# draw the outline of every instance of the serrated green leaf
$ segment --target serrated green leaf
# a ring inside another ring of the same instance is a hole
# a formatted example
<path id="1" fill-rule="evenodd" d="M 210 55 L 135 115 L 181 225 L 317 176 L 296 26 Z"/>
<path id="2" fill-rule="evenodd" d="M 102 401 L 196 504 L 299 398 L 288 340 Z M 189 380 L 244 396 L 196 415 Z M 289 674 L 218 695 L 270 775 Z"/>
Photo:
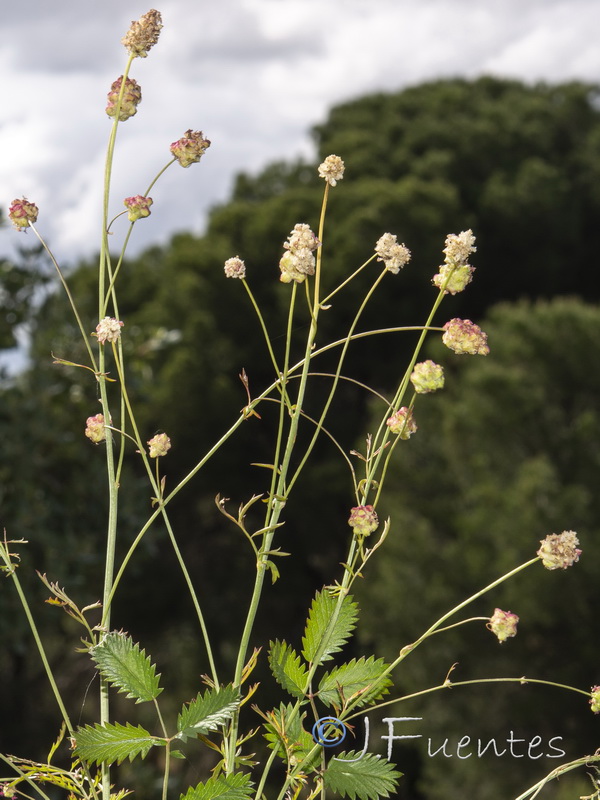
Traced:
<path id="1" fill-rule="evenodd" d="M 155 666 L 151 663 L 151 659 L 127 634 L 112 632 L 107 634 L 97 646 L 92 649 L 91 656 L 103 677 L 111 684 L 118 687 L 119 691 L 126 693 L 128 698 L 135 698 L 136 703 L 153 700 L 162 692 L 159 683 L 160 675 L 156 675 Z"/>
<path id="2" fill-rule="evenodd" d="M 186 794 L 180 796 L 180 800 L 212 800 L 217 797 L 220 800 L 245 800 L 251 796 L 253 791 L 253 786 L 248 775 L 241 773 L 235 773 L 230 775 L 225 775 L 209 778 L 205 783 L 201 783 L 194 787 L 190 787 Z"/>
<path id="3" fill-rule="evenodd" d="M 118 723 L 114 724 L 108 723 L 104 725 L 86 726 L 77 730 L 75 737 L 76 743 L 75 754 L 83 760 L 89 762 L 111 764 L 116 761 L 118 765 L 127 758 L 131 761 L 138 755 L 144 758 L 152 746 L 165 745 L 165 741 L 152 736 L 149 732 L 140 726 L 135 727 L 128 723 L 124 726 Z"/>
<path id="4" fill-rule="evenodd" d="M 184 741 L 190 736 L 207 733 L 218 728 L 230 720 L 239 706 L 240 696 L 239 690 L 230 685 L 217 689 L 207 689 L 203 696 L 200 692 L 188 705 L 184 705 L 178 716 L 178 737 Z"/>
<path id="5" fill-rule="evenodd" d="M 333 653 L 339 652 L 350 636 L 352 631 L 356 626 L 358 615 L 358 607 L 349 594 L 344 598 L 336 621 L 331 630 L 327 633 L 328 626 L 338 604 L 338 598 L 325 591 L 316 594 L 310 608 L 302 642 L 303 646 L 302 654 L 308 663 L 312 663 L 320 652 L 319 663 L 330 660 Z"/>
<path id="6" fill-rule="evenodd" d="M 271 715 L 272 722 L 265 725 L 265 738 L 270 748 L 276 750 L 280 756 L 286 760 L 289 765 L 294 766 L 302 761 L 314 747 L 315 743 L 311 735 L 304 728 L 302 724 L 306 714 L 302 713 L 294 713 L 294 706 L 290 704 L 281 704 L 279 709 L 274 709 Z M 314 757 L 302 767 L 305 772 L 315 769 L 320 763 L 320 752 L 316 751 Z"/>
<path id="7" fill-rule="evenodd" d="M 324 774 L 324 784 L 327 789 L 344 797 L 349 797 L 353 800 L 356 796 L 361 800 L 377 800 L 381 797 L 389 797 L 390 793 L 395 791 L 402 773 L 396 770 L 394 765 L 381 757 L 371 753 L 361 756 L 358 752 L 351 751 L 344 753 L 344 757 L 336 757 L 330 760 Z"/>
<path id="8" fill-rule="evenodd" d="M 392 682 L 388 676 L 375 687 L 371 689 L 388 667 L 383 659 L 376 659 L 372 656 L 367 659 L 363 657 L 351 661 L 335 668 L 323 676 L 318 686 L 318 697 L 326 705 L 340 707 L 352 697 L 357 707 L 373 701 L 387 693 Z M 359 692 L 360 696 L 356 697 Z"/>
<path id="9" fill-rule="evenodd" d="M 272 672 L 276 680 L 288 693 L 297 698 L 303 698 L 308 675 L 308 671 L 302 663 L 300 658 L 291 647 L 284 641 L 277 640 L 270 643 L 268 660 Z"/>

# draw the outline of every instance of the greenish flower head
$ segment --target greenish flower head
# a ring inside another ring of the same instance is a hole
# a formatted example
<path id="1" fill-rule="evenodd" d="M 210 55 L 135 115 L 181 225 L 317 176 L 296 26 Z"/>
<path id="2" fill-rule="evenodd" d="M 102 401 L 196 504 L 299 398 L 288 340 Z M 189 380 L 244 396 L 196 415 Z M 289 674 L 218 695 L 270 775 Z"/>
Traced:
<path id="1" fill-rule="evenodd" d="M 86 419 L 85 435 L 93 442 L 97 444 L 106 439 L 105 425 L 103 414 L 99 413 Z"/>
<path id="2" fill-rule="evenodd" d="M 125 121 L 137 113 L 137 107 L 142 100 L 141 88 L 135 80 L 128 77 L 125 80 L 125 84 L 118 117 L 119 121 Z M 108 102 L 106 108 L 107 115 L 113 117 L 117 116 L 117 106 L 123 80 L 123 76 L 121 76 L 113 82 L 107 97 Z"/>
<path id="3" fill-rule="evenodd" d="M 416 393 L 428 393 L 436 391 L 444 387 L 444 374 L 443 367 L 430 360 L 416 364 L 410 378 Z"/>
<path id="4" fill-rule="evenodd" d="M 536 553 L 542 560 L 543 566 L 550 570 L 561 569 L 565 569 L 578 561 L 582 551 L 576 548 L 579 543 L 577 535 L 574 531 L 564 531 L 560 534 L 551 534 L 541 541 L 541 547 Z"/>
<path id="5" fill-rule="evenodd" d="M 171 447 L 171 439 L 164 433 L 160 433 L 151 438 L 147 443 L 149 447 L 149 454 L 150 458 L 156 458 L 165 456 Z"/>
<path id="6" fill-rule="evenodd" d="M 399 435 L 401 439 L 406 440 L 418 429 L 411 409 L 403 406 L 391 415 L 386 422 L 392 433 Z"/>
<path id="7" fill-rule="evenodd" d="M 369 535 L 377 529 L 379 523 L 378 516 L 372 505 L 362 505 L 352 508 L 348 523 L 352 528 L 355 536 L 359 538 L 363 538 Z"/>
<path id="8" fill-rule="evenodd" d="M 281 272 L 280 281 L 286 283 L 292 282 L 301 283 L 309 276 L 315 275 L 315 258 L 313 253 L 321 244 L 307 223 L 302 223 L 295 225 L 283 247 L 285 252 L 280 260 L 279 266 Z"/>
<path id="9" fill-rule="evenodd" d="M 517 632 L 517 625 L 519 617 L 509 611 L 506 612 L 497 607 L 492 616 L 487 624 L 488 629 L 497 636 L 499 642 L 502 643 L 511 637 L 515 636 Z"/>
<path id="10" fill-rule="evenodd" d="M 27 227 L 37 221 L 38 213 L 38 209 L 36 205 L 30 202 L 25 198 L 19 199 L 15 199 L 9 208 L 8 216 L 16 230 L 24 232 Z"/>
<path id="11" fill-rule="evenodd" d="M 485 355 L 489 354 L 489 347 L 487 344 L 487 334 L 481 330 L 481 328 L 469 320 L 464 320 L 457 318 L 451 320 L 444 325 L 444 333 L 442 337 L 443 343 L 457 354 L 478 354 Z"/>
<path id="12" fill-rule="evenodd" d="M 600 686 L 593 686 L 591 690 L 591 697 L 590 701 L 591 707 L 592 712 L 596 714 L 600 714 Z"/>
<path id="13" fill-rule="evenodd" d="M 152 198 L 139 195 L 127 198 L 125 197 L 124 204 L 128 210 L 128 218 L 130 222 L 135 222 L 139 219 L 147 217 L 150 215 L 150 207 L 153 203 Z"/>
<path id="14" fill-rule="evenodd" d="M 191 164 L 198 162 L 211 144 L 210 140 L 204 138 L 202 131 L 195 131 L 188 129 L 183 137 L 170 145 L 170 150 L 172 154 L 182 167 L 188 168 Z"/>

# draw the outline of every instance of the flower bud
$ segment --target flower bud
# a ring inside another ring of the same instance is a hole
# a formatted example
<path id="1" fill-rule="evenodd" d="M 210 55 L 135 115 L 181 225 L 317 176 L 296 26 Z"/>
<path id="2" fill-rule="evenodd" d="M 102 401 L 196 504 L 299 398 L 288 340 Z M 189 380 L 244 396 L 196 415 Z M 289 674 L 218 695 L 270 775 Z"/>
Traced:
<path id="1" fill-rule="evenodd" d="M 86 419 L 85 435 L 93 442 L 97 444 L 106 439 L 105 427 L 103 414 L 99 413 Z"/>
<path id="2" fill-rule="evenodd" d="M 124 204 L 128 210 L 128 218 L 131 223 L 136 222 L 138 219 L 148 217 L 150 214 L 150 207 L 153 203 L 152 198 L 139 195 L 130 197 L 124 199 Z"/>
<path id="3" fill-rule="evenodd" d="M 193 131 L 189 129 L 182 138 L 171 144 L 170 151 L 182 167 L 188 167 L 192 164 L 198 162 L 212 142 L 204 138 L 202 131 Z"/>
<path id="4" fill-rule="evenodd" d="M 114 318 L 106 317 L 99 322 L 96 328 L 96 333 L 99 343 L 103 344 L 107 342 L 115 342 L 120 338 L 121 332 L 121 328 L 125 323 Z"/>
<path id="5" fill-rule="evenodd" d="M 147 443 L 149 447 L 149 454 L 150 458 L 155 458 L 165 456 L 171 447 L 171 442 L 169 437 L 164 433 L 154 435 Z"/>
<path id="6" fill-rule="evenodd" d="M 283 246 L 286 251 L 280 260 L 279 266 L 281 271 L 280 280 L 285 283 L 295 282 L 302 283 L 307 276 L 314 275 L 315 269 L 315 259 L 313 252 L 321 244 L 307 223 L 296 224 Z"/>
<path id="7" fill-rule="evenodd" d="M 351 514 L 348 523 L 353 529 L 354 535 L 361 538 L 369 535 L 377 529 L 379 523 L 377 514 L 372 505 L 362 505 L 351 508 Z"/>
<path id="8" fill-rule="evenodd" d="M 318 175 L 322 178 L 330 185 L 335 188 L 338 180 L 344 179 L 343 178 L 345 167 L 344 163 L 340 157 L 336 155 L 330 155 L 318 166 Z"/>
<path id="9" fill-rule="evenodd" d="M 122 98 L 118 117 L 119 121 L 124 121 L 137 114 L 137 106 L 141 101 L 141 88 L 134 79 L 125 78 L 125 87 Z M 108 102 L 106 109 L 107 116 L 116 117 L 118 101 L 120 95 L 123 78 L 121 75 L 118 79 L 113 82 L 107 98 Z"/>
<path id="10" fill-rule="evenodd" d="M 8 216 L 16 230 L 23 231 L 31 224 L 36 223 L 38 216 L 38 209 L 36 205 L 30 202 L 25 198 L 19 199 L 15 199 L 9 208 Z"/>
<path id="11" fill-rule="evenodd" d="M 549 535 L 543 540 L 541 540 L 541 547 L 536 553 L 542 560 L 543 566 L 550 570 L 561 569 L 565 569 L 578 561 L 582 551 L 576 548 L 579 543 L 577 535 L 574 531 L 563 531 L 560 535 L 553 534 Z"/>
<path id="12" fill-rule="evenodd" d="M 416 364 L 410 378 L 414 388 L 417 393 L 428 393 L 443 388 L 444 384 L 443 367 L 428 359 L 427 361 Z"/>
<path id="13" fill-rule="evenodd" d="M 383 261 L 386 269 L 393 274 L 397 274 L 401 268 L 407 264 L 411 257 L 411 251 L 403 244 L 398 244 L 396 235 L 389 233 L 384 233 L 377 242 L 375 248 L 378 257 L 377 261 Z"/>
<path id="14" fill-rule="evenodd" d="M 593 686 L 591 690 L 591 700 L 590 698 L 591 709 L 594 714 L 600 714 L 600 686 Z"/>
<path id="15" fill-rule="evenodd" d="M 244 261 L 237 256 L 227 260 L 224 265 L 224 270 L 226 277 L 231 278 L 243 279 L 246 275 L 246 269 Z"/>
<path id="16" fill-rule="evenodd" d="M 141 17 L 138 21 L 132 21 L 130 28 L 127 33 L 122 39 L 122 43 L 133 57 L 138 57 L 145 58 L 152 47 L 158 40 L 162 24 L 161 14 L 157 11 L 152 9 Z"/>
<path id="17" fill-rule="evenodd" d="M 405 440 L 409 439 L 411 435 L 417 431 L 417 426 L 413 416 L 412 410 L 406 407 L 401 407 L 388 418 L 386 423 L 389 427 L 391 432 L 399 435 L 401 439 Z"/>
<path id="18" fill-rule="evenodd" d="M 481 330 L 481 328 L 469 320 L 463 320 L 456 318 L 451 320 L 444 325 L 444 333 L 442 337 L 443 343 L 457 354 L 478 354 L 485 355 L 489 354 L 489 348 L 487 344 L 487 334 Z"/>
<path id="19" fill-rule="evenodd" d="M 515 614 L 511 613 L 510 611 L 506 612 L 496 607 L 493 615 L 487 624 L 488 629 L 497 636 L 500 643 L 503 643 L 507 638 L 514 637 L 517 632 L 517 624 L 520 618 Z"/>

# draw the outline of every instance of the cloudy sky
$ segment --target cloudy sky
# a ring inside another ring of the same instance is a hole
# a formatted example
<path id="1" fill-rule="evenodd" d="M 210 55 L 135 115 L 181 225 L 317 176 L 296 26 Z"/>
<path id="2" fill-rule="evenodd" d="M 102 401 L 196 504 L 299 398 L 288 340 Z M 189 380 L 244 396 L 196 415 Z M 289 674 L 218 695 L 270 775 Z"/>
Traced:
<path id="1" fill-rule="evenodd" d="M 153 190 L 153 217 L 135 227 L 133 251 L 183 229 L 202 230 L 208 207 L 227 198 L 235 174 L 241 170 L 254 172 L 272 160 L 312 155 L 309 127 L 323 120 L 332 104 L 378 90 L 393 90 L 442 76 L 490 74 L 554 82 L 572 79 L 600 82 L 600 0 L 218 0 L 155 0 L 165 25 L 159 42 L 146 59 L 135 59 L 131 74 L 142 86 L 143 99 L 136 116 L 120 126 L 112 210 L 119 213 L 123 197 L 142 193 L 156 172 L 171 158 L 167 147 L 189 128 L 202 130 L 213 144 L 201 162 L 185 170 L 174 164 Z M 109 86 L 122 72 L 127 56 L 120 42 L 131 21 L 150 9 L 148 0 L 28 0 L 27 4 L 5 2 L 0 25 L 0 202 L 5 209 L 12 199 L 25 195 L 40 206 L 39 228 L 65 263 L 97 251 L 104 152 L 110 124 L 104 110 Z M 0 253 L 8 253 L 22 235 L 7 229 L 0 231 Z M 116 237 L 125 229 L 123 221 L 114 228 Z"/>

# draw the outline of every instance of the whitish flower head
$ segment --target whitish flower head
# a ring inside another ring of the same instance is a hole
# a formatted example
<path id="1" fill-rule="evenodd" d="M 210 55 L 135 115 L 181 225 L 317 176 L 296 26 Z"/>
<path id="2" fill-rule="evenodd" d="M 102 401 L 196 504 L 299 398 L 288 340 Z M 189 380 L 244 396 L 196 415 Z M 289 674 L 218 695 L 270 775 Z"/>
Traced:
<path id="1" fill-rule="evenodd" d="M 377 529 L 379 523 L 377 514 L 372 505 L 363 505 L 352 508 L 348 523 L 353 529 L 354 535 L 361 538 L 369 535 Z"/>
<path id="2" fill-rule="evenodd" d="M 165 456 L 171 447 L 171 442 L 169 437 L 164 433 L 160 433 L 151 438 L 147 443 L 149 447 L 149 454 L 150 458 L 155 458 Z"/>
<path id="3" fill-rule="evenodd" d="M 565 569 L 577 562 L 582 551 L 576 548 L 579 543 L 577 535 L 574 531 L 564 531 L 560 534 L 551 534 L 541 541 L 541 547 L 536 553 L 542 560 L 543 566 L 549 570 L 560 569 Z"/>
<path id="4" fill-rule="evenodd" d="M 443 251 L 445 255 L 445 263 L 458 266 L 466 264 L 471 253 L 475 253 L 477 249 L 474 245 L 476 240 L 471 229 L 457 234 L 449 234 L 445 241 L 445 247 Z"/>
<path id="5" fill-rule="evenodd" d="M 198 162 L 211 144 L 210 140 L 206 139 L 201 131 L 193 131 L 189 129 L 182 138 L 171 144 L 170 151 L 182 167 L 188 167 L 192 164 Z"/>
<path id="6" fill-rule="evenodd" d="M 443 388 L 444 384 L 444 376 L 443 367 L 428 359 L 427 361 L 416 364 L 410 377 L 412 383 L 414 388 L 417 393 L 428 393 Z"/>
<path id="7" fill-rule="evenodd" d="M 468 262 L 469 255 L 477 250 L 474 246 L 475 240 L 472 230 L 469 229 L 458 234 L 449 234 L 445 241 L 445 247 L 443 251 L 445 255 L 445 263 L 439 267 L 439 272 L 433 277 L 433 282 L 439 289 L 444 289 L 445 293 L 455 294 L 464 290 L 471 281 L 474 268 Z"/>
<path id="8" fill-rule="evenodd" d="M 122 43 L 132 56 L 145 58 L 152 47 L 158 40 L 162 24 L 161 14 L 157 11 L 152 9 L 141 17 L 138 21 L 132 21 L 130 28 L 127 33 L 122 39 Z"/>
<path id="9" fill-rule="evenodd" d="M 313 252 L 320 244 L 315 235 L 306 223 L 296 224 L 283 246 L 286 251 L 280 260 L 279 266 L 281 271 L 280 280 L 285 283 L 293 281 L 300 283 L 315 272 L 315 259 Z"/>
<path id="10" fill-rule="evenodd" d="M 98 340 L 102 345 L 107 342 L 115 342 L 120 338 L 121 332 L 121 328 L 125 323 L 114 318 L 106 317 L 100 321 L 96 328 L 96 333 Z"/>
<path id="11" fill-rule="evenodd" d="M 141 218 L 149 217 L 150 213 L 150 207 L 153 203 L 152 198 L 139 195 L 124 199 L 124 204 L 128 210 L 128 218 L 130 222 L 134 222 Z"/>
<path id="12" fill-rule="evenodd" d="M 592 712 L 596 714 L 600 714 L 600 686 L 593 686 L 591 690 L 591 697 L 590 701 L 591 707 Z"/>
<path id="13" fill-rule="evenodd" d="M 125 84 L 118 117 L 119 121 L 125 121 L 136 114 L 138 104 L 142 101 L 141 88 L 134 79 L 126 78 Z M 118 101 L 121 90 L 123 76 L 121 76 L 111 84 L 111 89 L 107 95 L 108 103 L 106 109 L 107 116 L 116 117 Z"/>
<path id="14" fill-rule="evenodd" d="M 399 435 L 401 439 L 405 440 L 409 439 L 411 435 L 417 431 L 417 427 L 412 410 L 406 407 L 401 407 L 388 418 L 386 423 L 389 427 L 391 432 Z"/>
<path id="15" fill-rule="evenodd" d="M 9 208 L 8 216 L 16 230 L 23 231 L 31 224 L 36 222 L 38 215 L 38 207 L 34 204 L 29 202 L 25 197 L 21 199 L 15 199 Z"/>
<path id="16" fill-rule="evenodd" d="M 513 637 L 517 634 L 517 624 L 520 618 L 515 614 L 511 613 L 510 611 L 506 612 L 496 607 L 493 615 L 487 624 L 488 629 L 496 635 L 501 644 L 508 638 Z"/>
<path id="17" fill-rule="evenodd" d="M 243 279 L 246 275 L 246 269 L 244 261 L 237 256 L 236 256 L 227 260 L 224 265 L 224 270 L 226 277 L 231 278 Z"/>
<path id="18" fill-rule="evenodd" d="M 485 355 L 489 354 L 489 348 L 487 344 L 487 334 L 481 330 L 481 328 L 469 320 L 463 320 L 455 317 L 444 325 L 444 333 L 442 337 L 443 343 L 457 354 L 478 354 Z"/>
<path id="19" fill-rule="evenodd" d="M 99 413 L 86 419 L 85 435 L 93 442 L 97 444 L 98 443 L 105 440 L 106 436 L 104 418 L 103 414 Z"/>
<path id="20" fill-rule="evenodd" d="M 340 157 L 336 155 L 329 155 L 318 168 L 318 175 L 322 178 L 330 185 L 335 188 L 338 180 L 343 179 L 343 176 L 345 167 L 344 163 Z"/>
<path id="21" fill-rule="evenodd" d="M 385 233 L 377 242 L 375 248 L 378 257 L 377 261 L 383 261 L 387 270 L 395 274 L 408 263 L 411 257 L 411 251 L 403 244 L 397 244 L 397 236 L 390 233 Z"/>

